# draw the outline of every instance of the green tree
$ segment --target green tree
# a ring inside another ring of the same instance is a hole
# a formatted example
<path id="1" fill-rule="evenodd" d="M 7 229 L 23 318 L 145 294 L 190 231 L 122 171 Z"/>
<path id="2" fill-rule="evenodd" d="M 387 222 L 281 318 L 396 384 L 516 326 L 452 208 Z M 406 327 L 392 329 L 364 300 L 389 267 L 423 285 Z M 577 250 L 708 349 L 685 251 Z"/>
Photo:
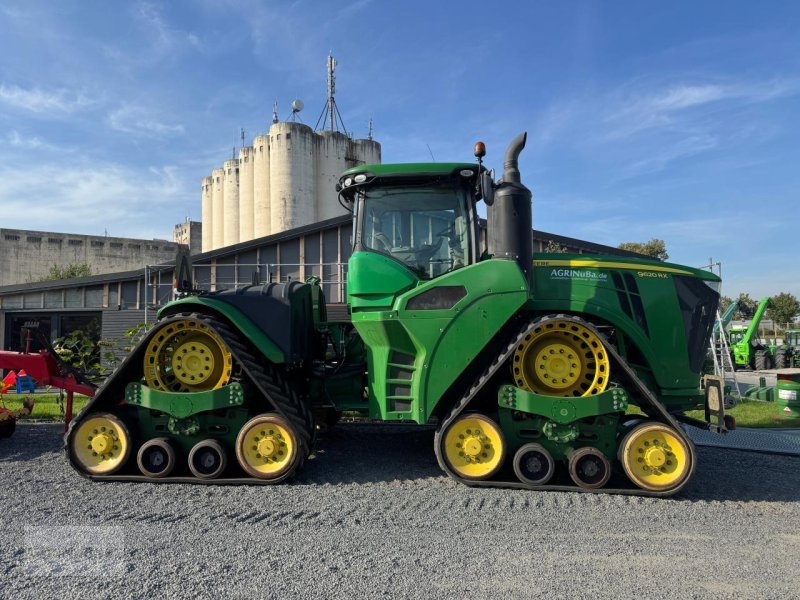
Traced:
<path id="1" fill-rule="evenodd" d="M 619 244 L 618 248 L 642 254 L 661 261 L 666 261 L 669 257 L 664 240 L 654 238 L 646 242 L 626 242 Z"/>
<path id="2" fill-rule="evenodd" d="M 771 297 L 771 302 L 766 314 L 768 318 L 772 320 L 777 324 L 783 324 L 792 322 L 795 317 L 800 313 L 800 303 L 796 297 L 790 293 L 783 292 Z"/>
<path id="3" fill-rule="evenodd" d="M 92 276 L 92 270 L 91 265 L 87 263 L 71 263 L 63 266 L 55 264 L 51 266 L 47 275 L 42 277 L 41 281 L 68 279 L 72 278 Z"/>
<path id="4" fill-rule="evenodd" d="M 553 240 L 550 240 L 545 247 L 544 251 L 548 253 L 568 253 L 568 247 L 564 246 Z"/>
<path id="5" fill-rule="evenodd" d="M 720 298 L 719 310 L 721 314 L 724 313 L 731 304 L 733 302 L 732 298 L 723 295 Z"/>
<path id="6" fill-rule="evenodd" d="M 755 312 L 758 302 L 750 297 L 749 293 L 740 293 L 737 299 L 739 304 L 738 308 L 734 314 L 734 318 L 738 320 L 745 320 L 751 318 Z"/>

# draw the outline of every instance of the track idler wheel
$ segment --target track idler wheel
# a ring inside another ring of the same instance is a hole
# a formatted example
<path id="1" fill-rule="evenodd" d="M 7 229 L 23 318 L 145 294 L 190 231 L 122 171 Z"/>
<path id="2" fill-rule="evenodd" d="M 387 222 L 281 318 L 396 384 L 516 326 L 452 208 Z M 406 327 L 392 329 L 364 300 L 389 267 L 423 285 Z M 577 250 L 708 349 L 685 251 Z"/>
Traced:
<path id="1" fill-rule="evenodd" d="M 555 462 L 551 455 L 542 445 L 535 443 L 528 443 L 523 446 L 515 453 L 513 461 L 513 469 L 519 480 L 526 484 L 535 485 L 544 485 L 550 480 L 555 471 Z"/>
<path id="2" fill-rule="evenodd" d="M 518 343 L 512 359 L 512 373 L 517 386 L 532 392 L 549 396 L 576 397 L 595 395 L 604 391 L 608 385 L 610 373 L 610 361 L 602 340 L 589 328 L 579 323 L 557 319 L 542 324 L 529 333 Z"/>
<path id="3" fill-rule="evenodd" d="M 176 462 L 176 454 L 171 444 L 167 438 L 155 438 L 144 443 L 140 448 L 137 455 L 137 464 L 140 470 L 145 476 L 155 478 L 161 478 L 166 477 L 171 473 L 175 466 Z"/>
<path id="4" fill-rule="evenodd" d="M 595 448 L 591 447 L 583 447 L 572 452 L 569 457 L 568 466 L 570 476 L 574 483 L 580 487 L 590 489 L 602 488 L 609 480 L 611 473 L 611 465 L 609 461 L 602 452 Z"/>
<path id="5" fill-rule="evenodd" d="M 223 473 L 227 465 L 227 459 L 225 451 L 221 444 L 217 441 L 212 439 L 208 439 L 199 442 L 193 446 L 189 453 L 188 462 L 189 468 L 193 475 L 201 479 L 214 479 Z"/>
<path id="6" fill-rule="evenodd" d="M 468 413 L 458 417 L 444 432 L 442 439 L 442 455 L 449 466 L 459 477 L 471 480 L 484 480 L 490 478 L 502 467 L 506 452 L 506 444 L 501 429 L 491 418 L 478 413 Z"/>
<path id="7" fill-rule="evenodd" d="M 238 462 L 244 471 L 253 477 L 264 480 L 270 480 L 277 483 L 292 474 L 299 462 L 300 454 L 300 445 L 294 429 L 284 418 L 275 413 L 265 413 L 249 420 L 241 429 L 236 439 L 236 454 Z"/>
<path id="8" fill-rule="evenodd" d="M 200 319 L 192 317 L 168 322 L 159 325 L 156 334 L 152 335 L 146 347 L 143 366 L 145 379 L 148 386 L 154 389 L 172 392 L 199 392 L 217 389 L 229 383 L 233 367 L 232 354 L 216 331 Z"/>
<path id="9" fill-rule="evenodd" d="M 109 475 L 114 473 L 124 466 L 129 456 L 131 449 L 130 435 L 124 423 L 116 416 L 106 413 L 96 413 L 87 416 L 80 424 L 72 437 L 70 450 L 75 461 L 85 472 L 94 475 Z"/>
<path id="10" fill-rule="evenodd" d="M 672 490 L 683 484 L 692 471 L 691 452 L 685 441 L 666 425 L 656 422 L 644 422 L 633 427 L 625 436 L 619 445 L 618 456 L 626 474 L 633 483 L 643 489 L 651 491 L 667 491 Z"/>

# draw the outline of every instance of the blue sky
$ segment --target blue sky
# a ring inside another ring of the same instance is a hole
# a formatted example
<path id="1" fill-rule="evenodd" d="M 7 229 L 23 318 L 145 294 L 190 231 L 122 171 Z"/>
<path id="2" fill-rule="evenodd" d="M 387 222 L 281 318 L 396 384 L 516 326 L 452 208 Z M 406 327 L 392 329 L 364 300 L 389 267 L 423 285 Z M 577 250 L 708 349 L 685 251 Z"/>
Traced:
<path id="1" fill-rule="evenodd" d="M 200 0 L 192 2 L 29 1 L 0 4 L 0 226 L 115 235 L 169 238 L 173 224 L 200 213 L 200 179 L 229 155 L 240 126 L 250 138 L 268 127 L 275 98 L 281 119 L 288 117 L 293 97 L 305 101 L 304 121 L 313 126 L 325 101 L 325 56 L 332 50 L 338 61 L 337 101 L 349 131 L 364 138 L 370 116 L 386 163 L 429 159 L 428 145 L 437 160 L 471 160 L 472 143 L 482 138 L 489 148 L 488 164 L 499 167 L 506 144 L 520 129 L 529 131 L 529 145 L 522 157 L 523 180 L 533 190 L 535 228 L 612 245 L 658 237 L 666 240 L 672 261 L 693 265 L 721 259 L 727 295 L 746 291 L 757 297 L 786 290 L 800 296 L 800 201 L 800 7 L 797 3 L 709 2 L 518 2 L 500 3 L 358 0 L 350 2 Z"/>

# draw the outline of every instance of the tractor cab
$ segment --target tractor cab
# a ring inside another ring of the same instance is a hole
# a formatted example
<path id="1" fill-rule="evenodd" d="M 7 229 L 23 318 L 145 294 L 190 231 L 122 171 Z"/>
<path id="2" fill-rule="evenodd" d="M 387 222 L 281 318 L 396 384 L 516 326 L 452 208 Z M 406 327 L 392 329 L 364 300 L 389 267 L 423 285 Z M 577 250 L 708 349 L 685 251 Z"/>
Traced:
<path id="1" fill-rule="evenodd" d="M 479 197 L 477 181 L 480 167 L 467 163 L 428 163 L 409 165 L 368 165 L 347 170 L 339 180 L 339 199 L 354 215 L 353 252 L 363 251 L 380 254 L 402 264 L 420 280 L 430 280 L 476 262 L 479 257 L 475 204 Z"/>
<path id="2" fill-rule="evenodd" d="M 745 334 L 747 330 L 742 328 L 733 328 L 729 330 L 729 344 L 733 345 L 739 343 L 743 339 Z"/>

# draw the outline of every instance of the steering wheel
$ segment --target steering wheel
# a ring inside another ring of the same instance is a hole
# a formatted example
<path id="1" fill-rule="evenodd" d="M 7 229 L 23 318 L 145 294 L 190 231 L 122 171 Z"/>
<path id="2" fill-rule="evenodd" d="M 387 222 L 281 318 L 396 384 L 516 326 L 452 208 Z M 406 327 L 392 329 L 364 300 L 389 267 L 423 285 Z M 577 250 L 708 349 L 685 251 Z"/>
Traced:
<path id="1" fill-rule="evenodd" d="M 419 249 L 414 252 L 416 260 L 418 264 L 426 264 L 436 254 L 443 244 L 445 238 L 441 235 L 437 235 L 438 239 L 433 245 L 423 244 Z"/>
<path id="2" fill-rule="evenodd" d="M 374 239 L 380 243 L 383 247 L 382 251 L 390 251 L 392 246 L 391 242 L 387 235 L 381 232 L 374 233 Z"/>

